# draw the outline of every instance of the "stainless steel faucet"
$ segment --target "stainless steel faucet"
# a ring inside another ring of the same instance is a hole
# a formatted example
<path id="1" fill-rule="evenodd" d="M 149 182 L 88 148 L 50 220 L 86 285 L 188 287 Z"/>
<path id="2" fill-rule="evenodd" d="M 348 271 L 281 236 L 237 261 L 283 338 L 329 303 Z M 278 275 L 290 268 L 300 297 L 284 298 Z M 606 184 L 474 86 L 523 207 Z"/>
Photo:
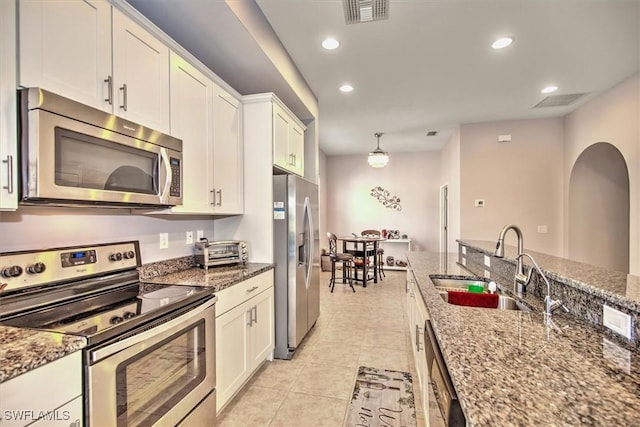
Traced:
<path id="1" fill-rule="evenodd" d="M 522 232 L 518 226 L 510 224 L 512 225 L 507 225 L 501 230 L 495 250 L 494 256 L 500 258 L 504 258 L 504 239 L 506 234 L 509 230 L 513 230 L 517 236 L 517 243 L 518 253 L 516 259 L 517 265 L 514 280 L 514 293 L 521 294 L 526 292 L 526 285 L 528 284 L 527 277 L 524 273 L 521 255 L 523 254 L 523 237 Z"/>
<path id="2" fill-rule="evenodd" d="M 517 259 L 521 261 L 522 257 L 526 257 L 530 259 L 533 265 L 530 269 L 528 274 L 525 278 L 525 287 L 530 283 L 533 274 L 534 268 L 542 278 L 547 286 L 547 291 L 546 295 L 544 299 L 545 309 L 545 321 L 547 324 L 551 324 L 551 317 L 553 312 L 558 308 L 562 307 L 565 311 L 565 312 L 569 312 L 569 309 L 565 306 L 561 300 L 553 300 L 551 296 L 550 289 L 550 283 L 547 278 L 545 274 L 543 273 L 534 259 L 530 254 L 524 252 L 518 255 Z"/>

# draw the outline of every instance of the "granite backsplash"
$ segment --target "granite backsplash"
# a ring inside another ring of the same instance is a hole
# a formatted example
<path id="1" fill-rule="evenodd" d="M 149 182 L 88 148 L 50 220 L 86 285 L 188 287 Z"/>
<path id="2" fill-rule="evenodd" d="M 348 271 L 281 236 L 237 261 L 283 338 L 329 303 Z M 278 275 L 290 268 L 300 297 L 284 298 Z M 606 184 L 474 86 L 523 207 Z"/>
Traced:
<path id="1" fill-rule="evenodd" d="M 572 316 L 587 322 L 616 340 L 640 350 L 640 308 L 634 299 L 601 289 L 596 286 L 586 285 L 582 280 L 582 276 L 579 281 L 571 277 L 563 277 L 556 271 L 548 269 L 540 260 L 551 256 L 532 254 L 549 280 L 551 287 L 551 296 L 555 299 L 560 299 L 567 308 Z M 488 277 L 508 290 L 513 290 L 513 285 L 516 268 L 515 260 L 508 258 L 496 258 L 491 252 L 488 244 L 477 242 L 459 241 L 458 262 L 472 273 L 481 277 Z M 604 304 L 619 311 L 630 315 L 632 319 L 631 339 L 629 340 L 603 326 L 603 308 Z M 531 282 L 526 291 L 526 299 L 534 298 L 541 302 L 546 295 L 546 284 L 535 270 Z M 585 264 L 584 270 L 590 273 L 594 269 L 597 273 L 596 277 L 606 274 L 601 270 Z M 571 262 L 571 269 L 575 270 L 581 268 L 579 263 Z M 525 274 L 530 269 L 529 264 L 525 261 Z M 613 276 L 620 276 L 621 272 L 611 272 Z M 489 257 L 489 267 L 485 263 L 485 257 Z M 614 281 L 618 281 L 619 277 L 614 277 Z"/>

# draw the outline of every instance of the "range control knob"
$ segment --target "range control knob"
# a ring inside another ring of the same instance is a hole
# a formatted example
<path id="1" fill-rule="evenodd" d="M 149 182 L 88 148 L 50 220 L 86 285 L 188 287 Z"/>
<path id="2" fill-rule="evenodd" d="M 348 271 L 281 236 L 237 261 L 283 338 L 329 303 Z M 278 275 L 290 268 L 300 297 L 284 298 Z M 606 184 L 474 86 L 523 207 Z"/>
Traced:
<path id="1" fill-rule="evenodd" d="M 123 317 L 118 316 L 114 316 L 110 318 L 109 322 L 113 325 L 121 323 L 124 320 Z"/>
<path id="2" fill-rule="evenodd" d="M 130 319 L 136 316 L 137 315 L 133 312 L 128 311 L 124 313 L 123 316 L 124 319 Z"/>
<path id="3" fill-rule="evenodd" d="M 109 260 L 114 262 L 119 261 L 121 261 L 123 257 L 122 254 L 123 253 L 117 252 L 115 253 L 114 253 L 109 256 Z"/>
<path id="4" fill-rule="evenodd" d="M 135 255 L 134 251 L 126 251 L 128 252 L 124 252 L 124 258 L 127 259 L 132 259 L 136 256 Z"/>
<path id="5" fill-rule="evenodd" d="M 29 265 L 26 270 L 27 270 L 27 273 L 32 274 L 38 274 L 43 273 L 46 269 L 46 268 L 45 264 L 41 262 L 37 262 L 37 263 Z"/>
<path id="6" fill-rule="evenodd" d="M 17 265 L 13 265 L 15 266 L 6 267 L 2 268 L 1 272 L 0 273 L 3 277 L 7 278 L 18 277 L 23 273 L 23 268 Z"/>

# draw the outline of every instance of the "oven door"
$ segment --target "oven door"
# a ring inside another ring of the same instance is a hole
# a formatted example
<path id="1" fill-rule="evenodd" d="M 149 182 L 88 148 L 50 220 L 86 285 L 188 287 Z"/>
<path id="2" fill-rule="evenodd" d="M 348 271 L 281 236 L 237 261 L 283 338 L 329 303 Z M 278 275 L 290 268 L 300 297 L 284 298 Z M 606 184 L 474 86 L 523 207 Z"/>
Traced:
<path id="1" fill-rule="evenodd" d="M 174 150 L 43 110 L 37 109 L 28 112 L 28 129 L 23 129 L 23 153 L 22 202 L 70 204 L 97 204 L 167 206 L 181 204 L 181 176 L 182 154 Z"/>
<path id="2" fill-rule="evenodd" d="M 130 337 L 92 349 L 87 352 L 88 373 L 86 378 L 88 399 L 87 415 L 89 427 L 126 427 L 160 425 L 176 425 L 215 389 L 215 298 L 165 323 L 153 327 Z M 210 410 L 215 413 L 215 401 Z"/>

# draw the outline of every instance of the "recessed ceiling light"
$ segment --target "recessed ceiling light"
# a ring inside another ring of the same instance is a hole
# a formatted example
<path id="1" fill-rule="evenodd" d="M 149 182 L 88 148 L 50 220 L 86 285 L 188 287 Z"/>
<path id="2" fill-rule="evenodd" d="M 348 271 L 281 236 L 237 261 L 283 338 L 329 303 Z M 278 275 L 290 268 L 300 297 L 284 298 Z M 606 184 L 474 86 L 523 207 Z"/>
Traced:
<path id="1" fill-rule="evenodd" d="M 496 40 L 492 43 L 491 47 L 495 49 L 501 49 L 506 47 L 513 43 L 513 39 L 510 37 L 503 37 Z"/>
<path id="2" fill-rule="evenodd" d="M 350 92 L 354 90 L 353 86 L 352 86 L 349 84 L 342 84 L 344 85 L 340 86 L 339 90 L 345 93 L 346 93 Z"/>
<path id="3" fill-rule="evenodd" d="M 545 93 L 545 94 L 554 92 L 558 90 L 558 86 L 552 85 L 546 87 L 541 90 L 541 93 Z"/>
<path id="4" fill-rule="evenodd" d="M 339 41 L 333 38 L 328 38 L 322 41 L 322 47 L 328 50 L 333 50 L 339 47 L 340 43 Z"/>

